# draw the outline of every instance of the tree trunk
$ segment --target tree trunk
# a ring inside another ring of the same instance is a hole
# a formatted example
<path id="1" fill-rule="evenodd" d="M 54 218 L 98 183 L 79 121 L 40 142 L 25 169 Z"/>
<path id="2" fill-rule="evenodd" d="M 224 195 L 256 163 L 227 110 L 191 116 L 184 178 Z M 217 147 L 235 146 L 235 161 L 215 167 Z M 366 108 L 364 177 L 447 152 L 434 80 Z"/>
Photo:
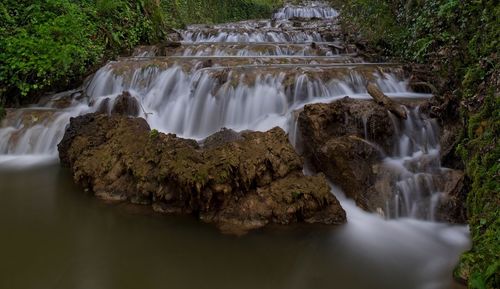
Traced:
<path id="1" fill-rule="evenodd" d="M 373 83 L 369 83 L 367 86 L 367 90 L 369 94 L 379 105 L 383 106 L 388 110 L 395 114 L 397 116 L 402 119 L 406 119 L 407 115 L 406 111 L 402 106 L 395 102 L 383 93 L 377 85 Z"/>

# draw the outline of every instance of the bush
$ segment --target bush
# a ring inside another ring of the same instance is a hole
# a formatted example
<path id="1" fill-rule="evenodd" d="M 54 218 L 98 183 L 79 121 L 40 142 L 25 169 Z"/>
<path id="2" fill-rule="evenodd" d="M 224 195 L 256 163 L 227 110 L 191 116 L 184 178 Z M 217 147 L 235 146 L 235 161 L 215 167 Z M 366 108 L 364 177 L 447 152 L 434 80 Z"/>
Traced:
<path id="1" fill-rule="evenodd" d="M 216 23 L 266 17 L 267 18 L 271 17 L 272 11 L 283 4 L 283 0 L 194 0 L 179 0 L 175 1 L 161 1 L 162 11 L 170 11 L 166 15 L 167 21 L 171 27 L 182 27 L 188 24 L 197 23 Z"/>
<path id="2" fill-rule="evenodd" d="M 11 105 L 30 102 L 43 93 L 49 91 L 66 89 L 80 82 L 84 76 L 92 72 L 104 62 L 124 52 L 130 51 L 135 45 L 155 43 L 164 39 L 170 28 L 181 27 L 189 23 L 208 22 L 218 22 L 270 16 L 271 12 L 280 1 L 266 0 L 165 0 L 161 1 L 155 0 L 35 0 L 31 1 L 3 0 L 0 4 L 0 103 Z"/>
<path id="3" fill-rule="evenodd" d="M 94 63 L 99 58 L 104 48 L 93 42 L 97 28 L 85 12 L 77 5 L 67 0 L 58 0 L 36 1 L 28 5 L 22 2 L 8 0 L 0 4 L 0 10 L 5 21 L 0 28 L 0 80 L 3 94 L 1 100 L 9 102 L 13 99 L 6 99 L 6 94 L 17 97 L 27 95 L 31 92 L 60 83 L 62 79 L 69 81 L 65 76 L 82 74 L 86 69 L 87 65 Z"/>
<path id="4" fill-rule="evenodd" d="M 28 96 L 32 96 L 50 89 L 64 89 L 83 76 L 95 65 L 125 49 L 130 48 L 142 41 L 147 42 L 154 38 L 152 20 L 143 16 L 146 12 L 144 5 L 131 6 L 132 1 L 116 0 L 109 1 L 103 0 L 78 2 L 67 0 L 47 0 L 25 1 L 7 0 L 0 3 L 0 12 L 5 21 L 0 24 L 0 63 L 1 101 L 9 103 L 20 102 Z"/>
<path id="5" fill-rule="evenodd" d="M 500 261 L 498 257 L 500 250 L 500 211 L 497 207 L 500 203 L 500 141 L 498 137 L 500 133 L 500 98 L 489 95 L 479 112 L 472 115 L 469 121 L 467 135 L 458 149 L 466 163 L 467 174 L 472 178 L 472 188 L 468 195 L 467 202 L 470 228 L 473 241 L 473 249 L 462 256 L 460 264 L 455 272 L 457 276 L 469 280 L 469 287 L 473 289 L 493 288 L 500 283 Z M 489 94 L 494 94 L 494 88 L 490 88 Z"/>

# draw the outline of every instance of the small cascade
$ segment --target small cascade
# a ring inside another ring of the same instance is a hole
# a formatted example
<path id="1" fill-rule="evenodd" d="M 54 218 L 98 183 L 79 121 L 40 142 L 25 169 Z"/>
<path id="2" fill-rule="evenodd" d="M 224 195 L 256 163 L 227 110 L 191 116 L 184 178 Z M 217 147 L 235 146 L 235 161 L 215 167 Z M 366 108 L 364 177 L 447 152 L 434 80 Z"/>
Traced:
<path id="1" fill-rule="evenodd" d="M 261 56 L 269 56 L 276 57 L 281 56 L 288 57 L 327 56 L 341 56 L 354 58 L 357 54 L 347 54 L 339 55 L 338 51 L 328 44 L 315 43 L 314 45 L 308 43 L 300 44 L 272 43 L 216 43 L 185 43 L 185 48 L 173 49 L 164 52 L 154 51 L 155 47 L 138 49 L 134 56 L 139 57 L 166 56 L 214 56 L 218 57 L 225 56 L 238 56 L 242 57 Z M 361 62 L 360 58 L 352 61 Z"/>
<path id="2" fill-rule="evenodd" d="M 323 42 L 324 40 L 322 36 L 318 32 L 312 31 L 309 33 L 302 31 L 276 31 L 272 30 L 266 31 L 247 31 L 243 30 L 235 32 L 229 32 L 217 30 L 217 31 L 210 30 L 204 31 L 191 31 L 187 31 L 182 33 L 183 42 L 232 42 L 230 43 L 238 42 L 258 42 L 262 43 L 266 42 L 277 43 L 289 42 L 293 43 L 314 42 Z"/>
<path id="3" fill-rule="evenodd" d="M 393 199 L 387 201 L 386 215 L 394 218 L 407 217 L 422 219 L 433 220 L 435 208 L 440 198 L 439 185 L 435 182 L 438 180 L 445 169 L 441 167 L 440 160 L 440 149 L 438 136 L 439 132 L 438 125 L 435 120 L 424 118 L 417 108 L 411 110 L 407 110 L 408 118 L 401 123 L 393 115 L 392 117 L 395 127 L 401 127 L 397 132 L 398 137 L 398 141 L 395 145 L 393 154 L 384 161 L 386 166 L 394 173 L 396 181 Z"/>
<path id="4" fill-rule="evenodd" d="M 54 95 L 45 103 L 26 108 L 15 110 L 8 110 L 7 114 L 0 126 L 0 163 L 18 159 L 24 159 L 28 164 L 40 160 L 57 159 L 57 145 L 62 138 L 67 124 L 69 123 L 69 119 L 87 112 L 91 109 L 88 104 L 80 99 L 81 93 L 74 91 L 70 91 L 63 93 Z"/>
<path id="5" fill-rule="evenodd" d="M 88 86 L 87 93 L 96 103 L 101 99 L 115 96 L 126 90 L 135 95 L 148 115 L 144 115 L 152 127 L 192 138 L 203 138 L 225 127 L 237 130 L 251 129 L 266 130 L 278 125 L 286 128 L 287 119 L 293 111 L 310 102 L 329 101 L 349 95 L 352 97 L 367 98 L 366 90 L 363 84 L 368 77 L 375 77 L 388 95 L 403 95 L 408 94 L 405 81 L 390 73 L 381 74 L 378 69 L 366 73 L 366 67 L 359 71 L 352 68 L 345 69 L 337 67 L 301 71 L 297 70 L 285 72 L 279 67 L 265 66 L 256 71 L 252 66 L 239 68 L 235 67 L 229 71 L 217 68 L 203 68 L 193 72 L 184 70 L 182 66 L 176 65 L 164 69 L 153 66 L 137 67 L 133 70 L 128 68 L 128 72 L 122 73 L 123 67 L 111 64 L 99 70 Z M 324 77 L 330 72 L 338 79 L 325 81 Z"/>
<path id="6" fill-rule="evenodd" d="M 320 2 L 310 2 L 305 5 L 296 5 L 288 4 L 284 7 L 278 10 L 278 12 L 273 15 L 273 19 L 278 20 L 298 18 L 305 19 L 317 18 L 318 19 L 332 19 L 338 17 L 338 12 L 324 3 Z"/>

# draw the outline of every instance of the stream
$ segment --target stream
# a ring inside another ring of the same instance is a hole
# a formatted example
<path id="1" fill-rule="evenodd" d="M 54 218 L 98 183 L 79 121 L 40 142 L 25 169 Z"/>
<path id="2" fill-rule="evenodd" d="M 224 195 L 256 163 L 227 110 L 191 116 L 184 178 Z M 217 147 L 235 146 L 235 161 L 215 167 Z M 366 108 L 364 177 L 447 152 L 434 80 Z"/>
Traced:
<path id="1" fill-rule="evenodd" d="M 201 140 L 225 127 L 239 131 L 248 129 L 264 131 L 279 126 L 289 133 L 290 142 L 300 149 L 296 116 L 305 104 L 331 102 L 345 97 L 370 99 L 364 84 L 369 80 L 377 84 L 386 95 L 400 99 L 428 99 L 431 95 L 415 93 L 410 90 L 401 65 L 396 63 L 366 63 L 355 48 L 342 42 L 337 21 L 338 12 L 322 2 L 307 2 L 302 5 L 287 5 L 275 13 L 272 19 L 210 25 L 192 25 L 179 32 L 181 45 L 137 47 L 133 55 L 109 62 L 85 82 L 82 88 L 53 95 L 30 107 L 9 110 L 0 128 L 0 255 L 0 288 L 90 288 L 94 289 L 157 288 L 252 288 L 315 289 L 328 288 L 351 289 L 446 289 L 463 288 L 452 280 L 452 272 L 461 253 L 470 247 L 468 227 L 434 222 L 433 206 L 440 193 L 434 188 L 428 167 L 410 171 L 406 166 L 424 158 L 433 160 L 432 171 L 442 171 L 439 161 L 438 127 L 435 122 L 421 118 L 417 111 L 408 111 L 409 116 L 398 133 L 399 140 L 384 162 L 400 171 L 396 198 L 387 201 L 384 217 L 362 211 L 333 184 L 332 188 L 347 213 L 348 224 L 338 227 L 304 225 L 272 226 L 240 237 L 223 235 L 213 227 L 199 222 L 196 218 L 160 215 L 140 206 L 108 203 L 98 200 L 73 183 L 70 172 L 58 164 L 57 146 L 71 117 L 97 111 L 112 111 L 115 99 L 125 90 L 139 101 L 141 108 L 139 116 L 145 118 L 152 128 L 184 137 Z"/>

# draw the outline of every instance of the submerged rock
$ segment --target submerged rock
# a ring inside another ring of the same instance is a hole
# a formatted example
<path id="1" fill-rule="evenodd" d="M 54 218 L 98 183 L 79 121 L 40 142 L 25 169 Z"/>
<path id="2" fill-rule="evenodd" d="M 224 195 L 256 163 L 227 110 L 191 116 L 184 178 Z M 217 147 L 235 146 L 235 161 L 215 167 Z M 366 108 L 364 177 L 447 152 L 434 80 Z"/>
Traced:
<path id="1" fill-rule="evenodd" d="M 332 194 L 324 176 L 304 176 L 302 172 L 302 161 L 288 142 L 286 135 L 279 127 L 266 132 L 244 132 L 236 136 L 228 131 L 221 134 L 229 135 L 229 139 L 217 137 L 207 141 L 208 145 L 201 148 L 196 141 L 179 138 L 172 134 L 165 134 L 152 131 L 144 119 L 112 115 L 89 114 L 72 119 L 59 148 L 61 162 L 72 170 L 75 181 L 101 198 L 152 205 L 156 212 L 194 214 L 204 221 L 216 224 L 220 227 L 246 231 L 264 226 L 269 223 L 287 224 L 297 222 L 340 224 L 346 221 L 345 212 Z"/>

